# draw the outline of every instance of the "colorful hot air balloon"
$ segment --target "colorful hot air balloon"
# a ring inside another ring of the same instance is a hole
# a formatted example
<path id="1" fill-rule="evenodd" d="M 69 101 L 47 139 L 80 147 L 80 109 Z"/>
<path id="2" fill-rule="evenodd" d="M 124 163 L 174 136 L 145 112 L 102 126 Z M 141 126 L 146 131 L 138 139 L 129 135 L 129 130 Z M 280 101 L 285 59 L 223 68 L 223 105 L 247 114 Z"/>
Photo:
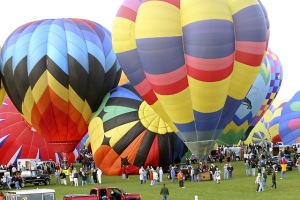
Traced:
<path id="1" fill-rule="evenodd" d="M 271 80 L 269 90 L 264 102 L 261 107 L 259 111 L 251 123 L 247 131 L 246 130 L 246 135 L 249 134 L 254 127 L 263 116 L 265 113 L 269 108 L 273 102 L 277 95 L 280 89 L 283 77 L 282 65 L 278 57 L 275 53 L 273 53 L 271 49 L 268 49 L 266 56 L 266 58 L 269 62 L 271 70 Z"/>
<path id="2" fill-rule="evenodd" d="M 279 133 L 281 138 L 284 145 L 292 145 L 296 143 L 300 143 L 300 91 L 299 91 L 283 106 L 281 114 L 279 118 Z"/>
<path id="3" fill-rule="evenodd" d="M 89 125 L 89 133 L 93 156 L 95 163 L 105 174 L 112 175 L 120 175 L 122 164 L 128 165 L 130 173 L 137 174 L 141 166 L 151 166 L 155 167 L 160 166 L 167 170 L 169 165 L 175 162 L 179 162 L 187 150 L 183 142 L 171 129 L 153 110 L 139 95 L 130 83 L 119 86 L 108 93 L 95 116 L 91 121 Z"/>
<path id="4" fill-rule="evenodd" d="M 121 71 L 111 44 L 110 32 L 102 26 L 89 20 L 70 18 L 63 19 L 48 19 L 36 21 L 22 25 L 13 32 L 6 40 L 1 53 L 3 64 L 1 68 L 4 84 L 6 90 L 13 103 L 29 124 L 31 124 L 46 140 L 53 148 L 54 152 L 72 152 L 85 134 L 87 134 L 88 124 L 94 112 L 98 109 L 105 94 L 113 88 L 117 86 L 121 73 Z"/>
<path id="5" fill-rule="evenodd" d="M 6 95 L 6 92 L 4 86 L 3 85 L 2 78 L 0 75 L 0 106 L 1 106 L 3 102 Z M 2 59 L 0 55 L 0 66 L 2 66 L 3 62 L 2 64 Z M 2 47 L 1 45 L 0 48 L 0 52 L 2 48 Z"/>
<path id="6" fill-rule="evenodd" d="M 0 109 L 0 163 L 5 165 L 14 164 L 14 166 L 17 166 L 17 159 L 30 158 L 38 158 L 42 160 L 51 160 L 55 161 L 56 159 L 55 155 L 53 151 L 42 136 L 41 136 L 26 122 L 10 100 L 8 96 L 6 96 L 1 108 Z"/>
<path id="7" fill-rule="evenodd" d="M 183 140 L 192 153 L 200 159 L 206 159 L 215 143 L 215 139 L 219 137 L 226 125 L 231 121 L 234 114 L 245 97 L 258 74 L 267 46 L 269 34 L 267 14 L 260 1 L 252 0 L 212 1 L 184 0 L 160 0 L 148 1 L 126 0 L 120 7 L 113 25 L 112 34 L 113 47 L 121 66 L 129 80 L 142 97 L 170 126 Z"/>
<path id="8" fill-rule="evenodd" d="M 277 100 L 275 99 L 270 107 L 266 112 L 261 120 L 266 128 L 267 128 L 269 134 L 271 138 L 273 143 L 281 142 L 282 141 L 279 134 L 279 121 L 283 106 L 287 103 L 279 100 Z"/>
<path id="9" fill-rule="evenodd" d="M 236 112 L 234 116 L 232 121 L 227 125 L 222 134 L 217 140 L 218 144 L 226 145 L 237 144 L 242 138 L 243 142 L 248 136 L 254 127 L 268 109 L 272 103 L 279 91 L 281 85 L 282 79 L 282 67 L 280 61 L 276 55 L 268 48 L 266 55 L 259 74 L 247 95 L 245 100 Z"/>
<path id="10" fill-rule="evenodd" d="M 270 67 L 268 60 L 265 58 L 260 70 L 260 72 L 257 77 L 254 83 L 251 87 L 244 100 L 238 109 L 235 113 L 232 120 L 226 127 L 223 132 L 217 140 L 218 145 L 229 145 L 238 144 L 242 137 L 245 133 L 251 123 L 261 107 L 264 101 L 268 91 L 270 83 L 271 74 Z"/>

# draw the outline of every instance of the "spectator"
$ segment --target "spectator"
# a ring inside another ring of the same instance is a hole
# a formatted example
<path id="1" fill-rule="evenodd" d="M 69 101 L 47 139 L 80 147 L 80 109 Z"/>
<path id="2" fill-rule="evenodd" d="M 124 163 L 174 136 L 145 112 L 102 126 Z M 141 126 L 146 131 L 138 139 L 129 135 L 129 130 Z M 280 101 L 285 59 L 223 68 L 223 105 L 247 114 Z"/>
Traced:
<path id="1" fill-rule="evenodd" d="M 221 172 L 218 168 L 217 166 L 215 172 L 215 178 L 218 185 L 220 182 L 220 178 L 221 180 L 220 176 L 221 178 Z"/>
<path id="2" fill-rule="evenodd" d="M 171 170 L 170 174 L 171 174 L 172 183 L 174 184 L 175 182 L 175 177 L 176 175 L 174 167 L 172 167 Z"/>
<path id="3" fill-rule="evenodd" d="M 63 170 L 60 175 L 61 177 L 61 184 L 67 185 L 66 176 L 66 175 Z"/>
<path id="4" fill-rule="evenodd" d="M 245 164 L 246 172 L 246 176 L 250 176 L 250 165 L 248 160 L 246 160 Z"/>
<path id="5" fill-rule="evenodd" d="M 164 183 L 162 189 L 161 187 L 160 195 L 162 195 L 162 200 L 167 200 L 169 195 L 169 191 L 167 187 L 166 187 Z"/>
<path id="6" fill-rule="evenodd" d="M 19 179 L 17 175 L 16 176 L 16 172 L 13 176 L 12 180 L 15 184 L 16 190 L 17 190 L 21 189 Z"/>
<path id="7" fill-rule="evenodd" d="M 255 183 L 259 184 L 257 185 L 257 189 L 256 192 L 263 192 L 264 190 L 262 182 L 262 177 L 260 173 L 259 172 L 255 181 Z"/>
<path id="8" fill-rule="evenodd" d="M 234 169 L 232 165 L 231 164 L 230 162 L 229 165 L 227 169 L 229 174 L 229 179 L 232 179 L 232 174 Z"/>
<path id="9" fill-rule="evenodd" d="M 87 177 L 85 172 L 82 172 L 82 179 L 81 183 L 82 181 L 82 186 L 87 185 L 85 186 L 89 185 L 87 183 Z"/>
<path id="10" fill-rule="evenodd" d="M 185 188 L 184 185 L 183 174 L 181 168 L 180 170 L 177 175 L 177 176 L 179 183 L 179 188 Z"/>
<path id="11" fill-rule="evenodd" d="M 98 168 L 97 171 L 97 179 L 99 180 L 97 180 L 100 185 L 102 182 L 102 172 L 100 168 Z"/>
<path id="12" fill-rule="evenodd" d="M 78 187 L 78 179 L 79 175 L 75 167 L 73 170 L 73 174 L 74 186 Z"/>
<path id="13" fill-rule="evenodd" d="M 59 170 L 56 170 L 55 173 L 56 181 L 56 185 L 60 185 L 60 174 Z"/>
<path id="14" fill-rule="evenodd" d="M 163 170 L 161 166 L 159 169 L 159 181 L 162 182 L 163 182 Z"/>
<path id="15" fill-rule="evenodd" d="M 228 179 L 228 164 L 225 164 L 223 168 L 224 168 L 224 180 Z"/>
<path id="16" fill-rule="evenodd" d="M 277 188 L 276 181 L 276 174 L 274 170 L 272 172 L 272 176 L 271 174 L 272 178 L 272 187 L 271 185 L 272 189 L 274 186 L 275 190 Z"/>

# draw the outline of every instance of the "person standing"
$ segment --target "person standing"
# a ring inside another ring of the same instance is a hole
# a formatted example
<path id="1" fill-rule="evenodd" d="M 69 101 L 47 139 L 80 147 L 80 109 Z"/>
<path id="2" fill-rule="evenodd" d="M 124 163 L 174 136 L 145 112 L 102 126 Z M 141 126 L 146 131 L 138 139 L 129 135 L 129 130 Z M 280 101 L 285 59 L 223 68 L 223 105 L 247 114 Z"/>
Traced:
<path id="1" fill-rule="evenodd" d="M 250 163 L 252 171 L 252 176 L 255 176 L 256 174 L 256 164 L 254 159 L 251 159 L 251 163 Z"/>
<path id="2" fill-rule="evenodd" d="M 175 177 L 176 175 L 174 167 L 172 167 L 171 170 L 171 174 L 172 184 L 175 184 Z"/>
<path id="3" fill-rule="evenodd" d="M 246 160 L 245 163 L 246 172 L 246 176 L 250 176 L 250 165 L 248 160 Z"/>
<path id="4" fill-rule="evenodd" d="M 262 182 L 262 177 L 260 173 L 259 172 L 256 178 L 255 183 L 259 184 L 257 186 L 256 192 L 263 192 L 264 190 Z"/>
<path id="5" fill-rule="evenodd" d="M 85 186 L 89 185 L 87 183 L 87 178 L 89 177 L 87 177 L 85 172 L 83 170 L 82 175 L 81 183 L 82 181 L 82 186 L 87 185 Z"/>
<path id="6" fill-rule="evenodd" d="M 100 168 L 98 168 L 97 171 L 97 179 L 99 180 L 97 180 L 100 185 L 102 182 L 102 172 Z"/>
<path id="7" fill-rule="evenodd" d="M 70 186 L 74 186 L 74 175 L 72 170 L 70 174 L 69 173 Z"/>
<path id="8" fill-rule="evenodd" d="M 224 180 L 228 179 L 228 164 L 225 164 L 223 168 L 224 168 Z"/>
<path id="9" fill-rule="evenodd" d="M 298 171 L 299 173 L 300 171 L 300 155 L 297 159 L 296 164 Z"/>
<path id="10" fill-rule="evenodd" d="M 221 172 L 218 167 L 216 167 L 215 176 L 215 178 L 218 185 L 220 182 L 221 176 Z"/>
<path id="11" fill-rule="evenodd" d="M 59 170 L 56 169 L 55 174 L 56 181 L 56 185 L 60 185 L 60 174 Z"/>
<path id="12" fill-rule="evenodd" d="M 126 180 L 126 166 L 124 165 L 122 165 L 121 171 L 123 181 L 125 178 Z"/>
<path id="13" fill-rule="evenodd" d="M 78 187 L 78 179 L 79 175 L 76 169 L 77 168 L 74 168 L 73 173 L 74 186 Z"/>
<path id="14" fill-rule="evenodd" d="M 271 174 L 272 178 L 272 187 L 271 185 L 272 189 L 274 186 L 275 190 L 277 188 L 276 181 L 276 174 L 274 170 L 272 172 L 272 176 Z"/>
<path id="15" fill-rule="evenodd" d="M 144 182 L 144 175 L 145 171 L 142 165 L 141 168 L 139 170 L 139 174 L 140 184 L 143 184 Z"/>
<path id="16" fill-rule="evenodd" d="M 230 162 L 229 165 L 227 169 L 229 174 L 229 179 L 232 179 L 232 174 L 234 169 L 232 165 L 231 164 Z"/>
<path id="17" fill-rule="evenodd" d="M 166 187 L 164 183 L 162 189 L 161 187 L 160 195 L 162 196 L 162 200 L 167 200 L 169 195 L 169 191 L 167 187 Z"/>
<path id="18" fill-rule="evenodd" d="M 159 169 L 159 178 L 160 182 L 163 182 L 163 170 L 161 166 Z"/>
<path id="19" fill-rule="evenodd" d="M 268 188 L 267 183 L 267 175 L 266 170 L 263 170 L 262 181 L 263 179 L 263 188 Z"/>
<path id="20" fill-rule="evenodd" d="M 183 174 L 181 168 L 177 175 L 177 178 L 179 182 L 179 188 L 185 188 L 184 185 Z"/>
<path id="21" fill-rule="evenodd" d="M 153 173 L 153 185 L 158 186 L 159 175 L 158 174 L 156 170 L 154 170 Z"/>
<path id="22" fill-rule="evenodd" d="M 285 161 L 285 159 L 281 164 L 281 179 L 285 179 L 286 178 L 286 174 L 287 164 Z"/>
<path id="23" fill-rule="evenodd" d="M 98 182 L 97 179 L 97 171 L 94 167 L 92 174 L 92 183 L 94 184 Z"/>

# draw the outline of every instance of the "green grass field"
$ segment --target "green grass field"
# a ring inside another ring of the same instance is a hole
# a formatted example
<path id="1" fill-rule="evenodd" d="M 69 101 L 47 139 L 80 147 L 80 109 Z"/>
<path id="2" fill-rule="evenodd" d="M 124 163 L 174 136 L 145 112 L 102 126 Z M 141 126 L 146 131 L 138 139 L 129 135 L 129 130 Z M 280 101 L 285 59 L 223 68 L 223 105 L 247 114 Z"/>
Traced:
<path id="1" fill-rule="evenodd" d="M 263 192 L 257 193 L 256 190 L 255 177 L 247 177 L 245 174 L 244 161 L 240 161 L 231 163 L 234 165 L 233 180 L 221 180 L 221 184 L 218 184 L 214 181 L 209 181 L 195 182 L 185 181 L 185 188 L 181 189 L 178 186 L 178 182 L 174 184 L 168 179 L 166 174 L 164 174 L 163 181 L 169 189 L 170 195 L 168 200 L 194 200 L 197 194 L 198 199 L 212 200 L 217 199 L 228 200 L 243 199 L 260 200 L 260 199 L 285 200 L 296 199 L 300 183 L 300 173 L 297 172 L 297 168 L 295 166 L 292 171 L 287 171 L 287 178 L 282 180 L 280 177 L 280 173 L 277 173 L 277 189 L 268 188 Z M 123 188 L 125 192 L 140 193 L 142 196 L 143 200 L 157 200 L 161 199 L 159 193 L 163 183 L 159 183 L 159 186 L 151 186 L 149 181 L 145 184 L 140 184 L 139 177 L 140 176 L 134 175 L 129 176 L 129 180 L 122 180 L 120 176 L 110 176 L 102 175 L 102 186 L 114 186 Z M 88 193 L 90 188 L 98 185 L 95 185 L 72 187 L 68 185 L 55 186 L 55 177 L 52 175 L 51 185 L 45 186 L 37 186 L 40 188 L 50 188 L 56 191 L 56 200 L 62 200 L 65 194 Z M 27 185 L 24 189 L 33 189 L 37 187 L 33 185 Z M 268 176 L 267 184 L 271 187 L 271 176 Z M 216 163 L 219 168 L 223 169 L 224 162 L 222 163 Z"/>

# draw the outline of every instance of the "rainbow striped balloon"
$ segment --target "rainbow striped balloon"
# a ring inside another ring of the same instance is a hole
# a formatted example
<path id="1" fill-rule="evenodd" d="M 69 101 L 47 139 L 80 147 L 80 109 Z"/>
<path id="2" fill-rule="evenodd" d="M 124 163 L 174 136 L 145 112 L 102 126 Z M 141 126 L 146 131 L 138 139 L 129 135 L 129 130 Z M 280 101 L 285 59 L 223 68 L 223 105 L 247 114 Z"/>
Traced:
<path id="1" fill-rule="evenodd" d="M 254 0 L 155 0 L 149 1 L 125 0 L 117 13 L 112 30 L 112 38 L 113 46 L 121 66 L 129 80 L 139 93 L 185 142 L 189 149 L 200 159 L 206 159 L 216 140 L 225 127 L 231 120 L 235 112 L 246 95 L 258 74 L 267 47 L 269 35 L 269 24 L 266 12 L 260 1 Z"/>

